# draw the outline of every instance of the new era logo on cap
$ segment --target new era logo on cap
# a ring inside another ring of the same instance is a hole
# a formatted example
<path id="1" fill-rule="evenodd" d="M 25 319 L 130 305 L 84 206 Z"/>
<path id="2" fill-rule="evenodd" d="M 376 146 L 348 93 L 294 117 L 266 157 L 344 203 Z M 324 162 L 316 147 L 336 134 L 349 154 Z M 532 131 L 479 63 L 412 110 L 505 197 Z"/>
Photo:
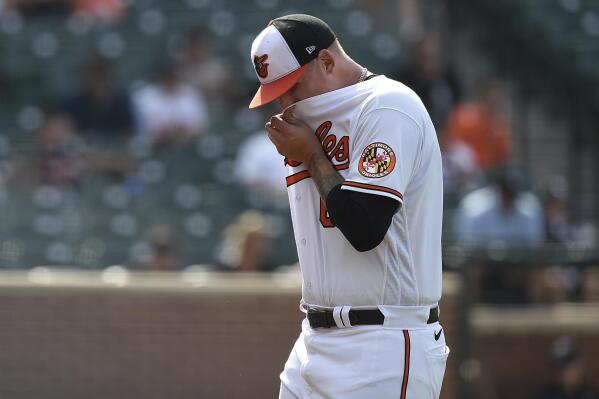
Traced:
<path id="1" fill-rule="evenodd" d="M 258 35 L 252 44 L 251 51 L 251 58 L 261 85 L 250 104 L 251 109 L 268 103 L 278 98 L 295 85 L 304 72 L 307 64 L 318 56 L 320 50 L 328 48 L 335 41 L 335 35 L 326 23 L 315 17 L 302 14 L 294 14 L 275 19 Z"/>

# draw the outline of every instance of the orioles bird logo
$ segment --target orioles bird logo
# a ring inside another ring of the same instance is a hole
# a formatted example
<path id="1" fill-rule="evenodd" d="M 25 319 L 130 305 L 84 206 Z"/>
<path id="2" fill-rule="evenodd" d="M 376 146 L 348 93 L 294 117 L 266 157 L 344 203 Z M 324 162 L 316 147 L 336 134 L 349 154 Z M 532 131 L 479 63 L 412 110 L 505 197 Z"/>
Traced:
<path id="1" fill-rule="evenodd" d="M 267 68 L 269 64 L 265 62 L 268 58 L 268 55 L 264 54 L 264 55 L 254 57 L 254 63 L 255 69 L 257 73 L 260 78 L 266 78 L 268 75 L 268 68 Z"/>

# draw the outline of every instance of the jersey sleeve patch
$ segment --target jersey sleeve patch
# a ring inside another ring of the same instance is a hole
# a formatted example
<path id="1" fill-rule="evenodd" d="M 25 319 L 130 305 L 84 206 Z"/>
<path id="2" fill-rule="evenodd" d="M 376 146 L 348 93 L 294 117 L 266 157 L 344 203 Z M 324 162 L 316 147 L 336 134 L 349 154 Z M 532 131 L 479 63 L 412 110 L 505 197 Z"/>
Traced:
<path id="1" fill-rule="evenodd" d="M 369 178 L 380 178 L 389 175 L 394 169 L 396 162 L 396 155 L 392 148 L 384 143 L 376 142 L 368 145 L 363 151 L 358 164 L 359 173 L 363 176 Z"/>

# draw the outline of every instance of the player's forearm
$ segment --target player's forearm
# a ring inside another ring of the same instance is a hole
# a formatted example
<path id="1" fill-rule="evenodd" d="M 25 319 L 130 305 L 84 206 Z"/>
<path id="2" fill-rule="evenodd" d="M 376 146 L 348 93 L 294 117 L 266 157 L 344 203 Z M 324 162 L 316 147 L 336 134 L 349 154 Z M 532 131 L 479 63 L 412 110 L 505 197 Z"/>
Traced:
<path id="1" fill-rule="evenodd" d="M 335 186 L 343 182 L 344 180 L 334 167 L 324 152 L 320 151 L 312 155 L 308 163 L 308 169 L 322 199 L 326 202 L 328 195 Z"/>

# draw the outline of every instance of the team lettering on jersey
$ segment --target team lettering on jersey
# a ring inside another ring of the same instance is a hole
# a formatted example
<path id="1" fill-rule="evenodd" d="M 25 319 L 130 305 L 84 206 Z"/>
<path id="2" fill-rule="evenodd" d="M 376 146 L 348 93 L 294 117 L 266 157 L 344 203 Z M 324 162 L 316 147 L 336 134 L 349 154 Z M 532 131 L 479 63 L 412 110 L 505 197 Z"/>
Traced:
<path id="1" fill-rule="evenodd" d="M 349 136 L 343 136 L 338 140 L 336 135 L 330 132 L 332 128 L 332 122 L 328 121 L 324 121 L 315 131 L 315 134 L 318 138 L 325 152 L 337 170 L 343 170 L 349 168 L 350 161 L 349 158 Z M 285 165 L 296 167 L 302 165 L 302 163 L 291 159 L 285 158 Z"/>
<path id="2" fill-rule="evenodd" d="M 349 153 L 349 136 L 342 136 L 339 140 L 336 135 L 330 132 L 333 126 L 331 121 L 325 121 L 315 130 L 315 134 L 318 138 L 322 146 L 324 151 L 336 170 L 343 170 L 348 169 L 350 164 Z M 324 201 L 320 200 L 320 223 L 325 228 L 333 228 L 334 224 L 329 215 Z M 287 177 L 287 187 L 311 176 L 307 170 L 303 170 Z M 303 164 L 297 161 L 285 158 L 285 165 L 297 167 Z"/>

